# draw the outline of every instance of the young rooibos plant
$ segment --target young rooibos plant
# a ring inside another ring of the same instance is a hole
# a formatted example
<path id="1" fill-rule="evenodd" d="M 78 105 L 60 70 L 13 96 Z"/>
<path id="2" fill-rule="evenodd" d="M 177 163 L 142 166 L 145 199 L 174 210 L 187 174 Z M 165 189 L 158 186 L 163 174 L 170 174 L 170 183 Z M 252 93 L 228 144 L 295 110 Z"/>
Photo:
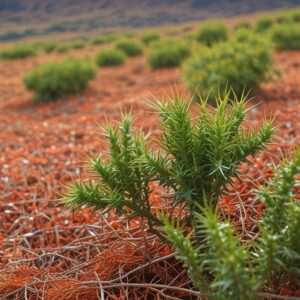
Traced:
<path id="1" fill-rule="evenodd" d="M 173 100 L 155 105 L 160 114 L 162 131 L 160 142 L 161 152 L 151 151 L 144 142 L 146 138 L 142 133 L 134 134 L 131 128 L 131 121 L 130 117 L 125 117 L 118 128 L 108 127 L 106 134 L 110 146 L 108 157 L 101 156 L 92 160 L 90 165 L 93 172 L 99 175 L 95 180 L 88 183 L 78 183 L 73 186 L 66 198 L 66 202 L 73 206 L 89 206 L 99 209 L 107 208 L 128 216 L 138 216 L 146 218 L 151 230 L 158 234 L 157 225 L 162 224 L 151 208 L 150 195 L 150 182 L 157 182 L 174 196 L 170 204 L 174 207 L 180 205 L 186 208 L 187 222 L 193 221 L 194 215 L 208 200 L 212 207 L 216 206 L 218 198 L 221 194 L 225 185 L 229 183 L 232 177 L 238 175 L 238 165 L 247 159 L 248 155 L 252 155 L 264 147 L 271 137 L 272 127 L 268 121 L 259 130 L 251 131 L 242 129 L 241 125 L 246 116 L 245 100 L 236 101 L 230 104 L 228 98 L 218 100 L 216 109 L 209 108 L 205 103 L 198 106 L 198 113 L 194 120 L 190 113 L 190 103 L 176 96 Z"/>
<path id="2" fill-rule="evenodd" d="M 292 162 L 285 162 L 277 171 L 274 179 L 258 193 L 258 199 L 263 200 L 266 206 L 266 211 L 260 223 L 258 238 L 247 243 L 247 245 L 242 243 L 229 222 L 221 222 L 218 217 L 210 207 L 201 210 L 196 218 L 197 222 L 192 234 L 185 236 L 184 231 L 166 217 L 162 218 L 167 238 L 175 247 L 179 259 L 183 261 L 188 268 L 188 272 L 196 287 L 210 299 L 225 300 L 247 300 L 260 299 L 259 294 L 264 288 L 268 288 L 275 284 L 279 287 L 288 282 L 293 282 L 294 286 L 299 286 L 300 272 L 300 241 L 299 237 L 300 215 L 300 202 L 296 199 L 297 189 L 299 185 L 297 178 L 300 172 L 300 151 Z"/>

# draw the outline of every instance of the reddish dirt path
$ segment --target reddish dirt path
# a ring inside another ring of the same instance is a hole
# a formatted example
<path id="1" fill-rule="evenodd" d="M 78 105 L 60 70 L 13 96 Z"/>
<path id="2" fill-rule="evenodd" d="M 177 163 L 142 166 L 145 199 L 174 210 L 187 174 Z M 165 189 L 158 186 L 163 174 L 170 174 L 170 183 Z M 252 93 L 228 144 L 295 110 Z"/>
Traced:
<path id="1" fill-rule="evenodd" d="M 34 66 L 50 58 L 42 55 L 35 58 L 17 62 L 1 62 L 0 83 L 0 265 L 6 281 L 0 279 L 0 295 L 24 287 L 25 282 L 31 282 L 44 268 L 48 272 L 60 272 L 85 262 L 91 262 L 91 268 L 86 278 L 90 279 L 95 272 L 108 279 L 118 270 L 120 264 L 124 264 L 128 268 L 148 260 L 129 243 L 121 244 L 118 236 L 108 236 L 112 231 L 99 215 L 88 210 L 83 210 L 74 214 L 58 203 L 58 199 L 66 184 L 75 178 L 83 176 L 82 169 L 83 162 L 88 156 L 103 150 L 104 146 L 99 127 L 106 121 L 119 119 L 121 111 L 132 111 L 136 119 L 136 125 L 147 131 L 158 132 L 157 119 L 146 104 L 152 96 L 166 95 L 175 85 L 178 90 L 184 90 L 181 82 L 179 70 L 150 71 L 143 58 L 131 59 L 124 67 L 100 69 L 97 77 L 82 95 L 56 102 L 40 104 L 32 102 L 32 95 L 25 90 L 22 84 L 22 76 Z M 276 140 L 280 145 L 272 146 L 271 151 L 288 148 L 299 143 L 300 129 L 300 52 L 277 54 L 275 60 L 282 73 L 282 78 L 265 86 L 259 93 L 256 100 L 259 104 L 250 114 L 251 124 L 255 125 L 266 115 L 275 115 L 278 131 Z M 70 275 L 65 276 L 62 286 L 48 288 L 46 299 L 56 299 L 56 294 L 63 286 L 67 289 L 74 289 L 68 280 L 79 277 L 75 271 Z M 69 262 L 66 258 L 56 259 L 55 263 L 43 260 L 40 264 L 35 259 L 43 253 L 50 252 L 55 250 L 63 256 L 71 257 L 75 262 Z M 159 245 L 152 239 L 148 250 L 151 256 L 167 254 L 169 250 Z M 128 233 L 118 219 L 111 217 L 119 234 L 128 237 Z M 158 282 L 171 280 L 175 275 L 171 271 L 160 277 Z M 84 251 L 76 242 L 81 239 L 85 239 L 99 246 L 84 244 Z M 81 249 L 75 253 L 62 247 L 73 244 Z M 132 253 L 128 261 L 116 258 L 124 253 Z M 94 288 L 86 298 L 81 295 L 81 299 L 96 299 Z M 115 261 L 103 264 L 106 251 L 109 258 L 114 257 Z M 93 55 L 95 50 L 79 53 L 78 56 Z M 107 231 L 101 239 L 94 236 L 105 229 Z M 154 271 L 164 274 L 165 269 L 158 266 Z M 97 226 L 91 231 L 85 224 Z M 87 248 L 90 252 L 87 259 L 80 257 L 87 254 Z M 23 263 L 20 259 L 28 259 L 33 261 Z M 139 237 L 141 233 L 135 232 L 134 237 Z M 72 292 L 69 299 L 75 299 Z M 106 242 L 106 246 L 97 244 Z M 17 268 L 13 262 L 17 260 Z M 104 266 L 111 270 L 103 270 Z"/>

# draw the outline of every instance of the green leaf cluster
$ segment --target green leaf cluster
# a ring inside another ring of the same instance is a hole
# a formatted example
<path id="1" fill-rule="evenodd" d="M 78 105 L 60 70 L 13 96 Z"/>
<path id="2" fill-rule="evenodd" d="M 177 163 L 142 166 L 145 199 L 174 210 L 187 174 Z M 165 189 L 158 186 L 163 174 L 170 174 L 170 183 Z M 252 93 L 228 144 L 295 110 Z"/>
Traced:
<path id="1" fill-rule="evenodd" d="M 194 227 L 192 235 L 187 236 L 181 228 L 166 217 L 163 218 L 165 231 L 168 240 L 174 245 L 179 259 L 183 261 L 195 286 L 210 298 L 220 300 L 241 299 L 258 299 L 258 293 L 264 289 L 275 285 L 279 288 L 283 284 L 290 281 L 299 286 L 300 274 L 300 241 L 299 237 L 300 215 L 300 203 L 295 196 L 299 182 L 300 164 L 300 153 L 298 150 L 293 161 L 287 161 L 277 170 L 274 178 L 264 187 L 257 192 L 257 197 L 265 203 L 266 207 L 264 215 L 259 225 L 259 233 L 258 238 L 247 243 L 242 243 L 229 222 L 221 221 L 212 208 L 207 206 L 197 214 L 197 223 Z"/>

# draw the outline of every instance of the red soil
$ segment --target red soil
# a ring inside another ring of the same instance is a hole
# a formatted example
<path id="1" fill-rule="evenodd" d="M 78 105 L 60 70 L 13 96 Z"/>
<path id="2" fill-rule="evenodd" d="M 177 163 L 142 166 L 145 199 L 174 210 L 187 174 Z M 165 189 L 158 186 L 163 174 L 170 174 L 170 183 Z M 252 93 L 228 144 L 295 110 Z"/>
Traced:
<path id="1" fill-rule="evenodd" d="M 20 61 L 1 62 L 0 87 L 0 299 L 104 299 L 101 290 L 107 299 L 194 299 L 181 291 L 159 291 L 154 287 L 129 287 L 125 284 L 101 289 L 101 284 L 124 283 L 146 283 L 166 284 L 179 287 L 190 288 L 190 283 L 184 271 L 173 258 L 168 256 L 173 251 L 141 229 L 142 223 L 138 220 L 126 221 L 111 214 L 103 216 L 87 209 L 73 212 L 62 205 L 59 200 L 65 186 L 75 179 L 85 177 L 83 168 L 86 158 L 106 149 L 99 125 L 108 121 L 119 119 L 121 111 L 132 111 L 136 119 L 136 126 L 157 136 L 159 127 L 157 117 L 147 104 L 151 98 L 167 95 L 173 87 L 184 92 L 179 70 L 150 71 L 143 58 L 130 60 L 124 67 L 101 69 L 87 91 L 78 96 L 56 102 L 40 104 L 32 102 L 32 95 L 25 90 L 22 84 L 22 76 L 35 65 L 47 60 L 48 56 L 41 56 Z M 300 142 L 300 52 L 276 54 L 275 60 L 282 73 L 282 77 L 263 87 L 255 100 L 258 104 L 249 114 L 249 126 L 257 126 L 265 116 L 274 115 L 277 127 L 277 134 L 272 145 L 251 163 L 241 166 L 241 180 L 234 180 L 233 186 L 228 188 L 228 195 L 219 201 L 223 213 L 230 216 L 245 239 L 252 238 L 255 234 L 256 221 L 261 215 L 263 208 L 253 195 L 251 189 L 266 181 L 272 174 L 270 162 L 278 162 L 283 155 Z M 160 205 L 159 195 L 153 195 L 153 204 Z M 131 270 L 144 264 L 146 265 L 131 274 L 122 276 Z M 163 257 L 159 262 L 149 263 L 159 257 Z M 78 55 L 91 55 L 93 51 Z M 167 298 L 166 294 L 174 296 Z"/>

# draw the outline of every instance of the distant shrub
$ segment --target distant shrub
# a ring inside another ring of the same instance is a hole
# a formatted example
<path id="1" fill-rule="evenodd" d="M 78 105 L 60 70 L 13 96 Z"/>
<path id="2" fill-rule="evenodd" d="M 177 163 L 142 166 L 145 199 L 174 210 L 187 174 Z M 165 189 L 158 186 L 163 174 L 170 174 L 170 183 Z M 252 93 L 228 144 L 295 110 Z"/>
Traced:
<path id="1" fill-rule="evenodd" d="M 260 19 L 259 19 L 256 24 L 255 28 L 257 32 L 263 32 L 267 31 L 273 26 L 274 22 L 275 21 L 271 18 L 265 17 Z"/>
<path id="2" fill-rule="evenodd" d="M 78 40 L 77 40 L 70 42 L 69 47 L 69 48 L 74 49 L 82 49 L 86 46 L 85 45 L 84 41 Z"/>
<path id="3" fill-rule="evenodd" d="M 281 50 L 299 50 L 300 48 L 300 28 L 298 25 L 294 24 L 286 24 L 278 26 L 277 25 L 274 29 L 272 36 L 273 41 L 276 47 Z"/>
<path id="4" fill-rule="evenodd" d="M 266 80 L 272 69 L 272 48 L 268 42 L 264 39 L 259 38 L 253 35 L 249 40 L 241 41 L 235 39 L 219 44 L 212 48 L 203 49 L 202 52 L 195 55 L 187 61 L 184 67 L 184 79 L 187 85 L 194 94 L 204 97 L 215 98 L 220 94 L 222 96 L 227 93 L 230 86 L 239 97 L 243 93 L 255 90 L 262 81 Z"/>
<path id="5" fill-rule="evenodd" d="M 51 62 L 38 66 L 24 77 L 25 86 L 30 90 L 35 92 L 37 99 L 43 101 L 50 100 L 54 100 L 66 95 L 75 94 L 83 90 L 87 87 L 89 81 L 94 78 L 95 74 L 94 67 L 88 62 L 80 60 L 68 59 L 59 63 L 55 62 Z"/>
<path id="6" fill-rule="evenodd" d="M 160 35 L 156 33 L 152 32 L 148 32 L 144 34 L 143 34 L 141 38 L 141 40 L 145 45 L 149 45 L 155 41 L 161 40 L 160 39 Z"/>
<path id="7" fill-rule="evenodd" d="M 210 47 L 214 44 L 218 42 L 224 41 L 228 39 L 228 31 L 226 26 L 222 23 L 207 23 L 201 27 L 196 36 L 197 41 L 202 43 Z"/>
<path id="8" fill-rule="evenodd" d="M 70 45 L 66 44 L 60 44 L 62 45 L 58 45 L 56 48 L 56 52 L 61 53 L 61 54 L 69 52 L 71 48 L 70 49 Z"/>
<path id="9" fill-rule="evenodd" d="M 54 42 L 47 42 L 43 43 L 41 47 L 43 51 L 47 53 L 51 53 L 55 51 L 57 47 L 56 43 Z"/>
<path id="10" fill-rule="evenodd" d="M 97 45 L 108 44 L 115 41 L 116 39 L 117 38 L 113 35 L 109 34 L 105 34 L 105 35 L 94 37 L 96 38 L 93 38 L 91 42 L 93 45 Z"/>
<path id="11" fill-rule="evenodd" d="M 33 56 L 36 55 L 37 48 L 32 45 L 20 44 L 7 49 L 1 51 L 0 54 L 0 58 L 5 59 L 13 60 L 14 59 L 20 59 Z"/>
<path id="12" fill-rule="evenodd" d="M 182 42 L 174 40 L 164 40 L 166 41 L 157 42 L 152 44 L 152 48 L 148 58 L 148 62 L 152 69 L 164 68 L 175 67 L 180 66 L 184 59 L 188 57 L 190 53 L 189 48 Z"/>
<path id="13" fill-rule="evenodd" d="M 97 55 L 96 60 L 98 66 L 118 66 L 124 64 L 126 57 L 126 55 L 121 51 L 117 49 L 106 49 L 102 51 Z"/>
<path id="14" fill-rule="evenodd" d="M 300 11 L 295 11 L 297 12 L 291 13 L 291 20 L 295 22 L 300 22 Z"/>
<path id="15" fill-rule="evenodd" d="M 122 51 L 127 55 L 131 57 L 140 55 L 143 53 L 143 49 L 141 45 L 137 42 L 132 40 L 124 39 L 125 40 L 120 40 L 120 41 L 116 43 L 116 48 Z"/>
<path id="16" fill-rule="evenodd" d="M 292 18 L 293 17 L 289 14 L 282 14 L 284 15 L 280 15 L 275 18 L 276 23 L 281 24 L 283 24 L 288 23 L 293 21 Z"/>
<path id="17" fill-rule="evenodd" d="M 234 27 L 235 30 L 244 29 L 250 29 L 252 27 L 251 24 L 251 23 L 244 21 L 243 21 L 239 23 Z"/>

